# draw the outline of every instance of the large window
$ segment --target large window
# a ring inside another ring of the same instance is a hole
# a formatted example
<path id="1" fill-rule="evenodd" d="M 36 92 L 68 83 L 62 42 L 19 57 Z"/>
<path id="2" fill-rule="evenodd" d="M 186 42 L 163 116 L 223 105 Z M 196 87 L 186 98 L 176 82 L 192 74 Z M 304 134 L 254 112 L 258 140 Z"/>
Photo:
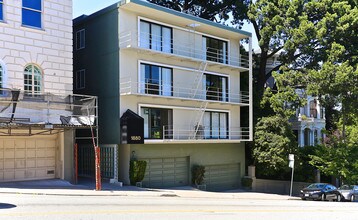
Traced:
<path id="1" fill-rule="evenodd" d="M 208 100 L 227 101 L 228 101 L 228 77 L 216 75 L 206 74 L 204 74 L 203 81 L 204 84 L 205 82 L 206 94 L 206 99 Z"/>
<path id="2" fill-rule="evenodd" d="M 206 50 L 206 60 L 223 63 L 227 64 L 228 62 L 228 43 L 225 41 L 208 37 L 203 37 L 203 49 Z"/>
<path id="3" fill-rule="evenodd" d="M 85 48 L 85 29 L 82 29 L 76 32 L 76 50 L 79 50 Z"/>
<path id="4" fill-rule="evenodd" d="M 172 119 L 172 109 L 152 108 L 142 107 L 141 110 L 141 115 L 144 119 L 144 137 L 147 139 L 155 139 L 172 138 L 167 135 L 172 131 L 172 124 L 173 126 Z M 163 127 L 166 131 L 164 135 L 163 131 Z"/>
<path id="5" fill-rule="evenodd" d="M 156 24 L 141 20 L 140 23 L 140 41 L 139 43 L 140 47 L 150 49 L 161 51 L 169 53 L 172 53 L 172 28 L 171 28 Z"/>
<path id="6" fill-rule="evenodd" d="M 23 25 L 37 28 L 42 28 L 42 0 L 22 0 L 22 23 Z"/>
<path id="7" fill-rule="evenodd" d="M 85 71 L 83 68 L 82 70 L 76 71 L 75 78 L 75 88 L 78 89 L 84 89 L 85 87 Z"/>
<path id="8" fill-rule="evenodd" d="M 317 101 L 316 99 L 311 101 L 310 102 L 310 117 L 317 118 Z"/>
<path id="9" fill-rule="evenodd" d="M 222 112 L 212 112 L 208 111 L 204 113 L 203 125 L 204 127 L 204 138 L 209 139 L 227 139 L 228 137 L 228 113 Z"/>
<path id="10" fill-rule="evenodd" d="M 171 68 L 167 68 L 154 65 L 145 64 L 141 64 L 140 71 L 140 93 L 159 95 L 168 96 L 172 96 L 172 70 Z"/>
<path id="11" fill-rule="evenodd" d="M 3 21 L 4 20 L 3 9 L 3 0 L 0 0 L 0 21 Z"/>
<path id="12" fill-rule="evenodd" d="M 37 66 L 33 65 L 29 65 L 25 68 L 24 73 L 24 90 L 26 94 L 27 95 L 31 95 L 33 96 L 37 94 L 41 93 L 42 89 L 42 73 L 40 69 Z"/>

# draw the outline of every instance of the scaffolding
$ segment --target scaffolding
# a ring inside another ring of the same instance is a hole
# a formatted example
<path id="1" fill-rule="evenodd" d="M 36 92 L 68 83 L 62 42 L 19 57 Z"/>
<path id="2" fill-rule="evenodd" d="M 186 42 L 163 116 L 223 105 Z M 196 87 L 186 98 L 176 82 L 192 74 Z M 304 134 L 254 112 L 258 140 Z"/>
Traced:
<path id="1" fill-rule="evenodd" d="M 27 92 L 17 89 L 0 89 L 0 136 L 22 136 L 47 135 L 61 132 L 65 129 L 89 129 L 91 126 L 96 128 L 96 134 L 98 133 L 97 106 L 97 97 L 85 95 L 68 94 L 34 93 Z M 98 146 L 98 135 L 96 135 L 96 141 Z"/>

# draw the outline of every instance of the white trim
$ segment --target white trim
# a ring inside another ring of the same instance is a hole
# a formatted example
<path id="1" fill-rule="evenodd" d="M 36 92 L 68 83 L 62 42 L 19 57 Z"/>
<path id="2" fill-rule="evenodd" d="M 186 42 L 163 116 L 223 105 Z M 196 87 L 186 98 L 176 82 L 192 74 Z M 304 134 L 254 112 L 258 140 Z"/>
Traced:
<path id="1" fill-rule="evenodd" d="M 155 108 L 172 109 L 190 110 L 194 110 L 194 111 L 198 110 L 197 108 L 193 107 L 174 106 L 166 105 L 147 104 L 144 103 L 138 103 L 138 112 L 141 117 L 140 109 L 143 107 Z M 225 113 L 229 113 L 230 115 L 230 110 L 212 109 L 207 108 L 206 110 L 209 111 L 220 112 Z M 231 119 L 230 116 L 229 119 Z"/>
<path id="2" fill-rule="evenodd" d="M 186 70 L 192 72 L 200 72 L 201 74 L 201 71 L 197 70 L 197 69 L 185 67 L 172 65 L 166 64 L 155 62 L 143 60 L 138 60 L 139 63 L 142 63 L 154 65 L 165 67 L 171 68 L 173 69 Z M 206 71 L 204 72 L 209 74 L 216 75 L 222 76 L 229 77 L 230 77 L 230 74 L 227 74 L 215 72 L 210 71 Z"/>
<path id="3" fill-rule="evenodd" d="M 196 31 L 194 31 L 188 28 L 185 28 L 177 26 L 162 22 L 155 20 L 140 16 L 138 16 L 138 27 L 139 27 L 140 20 L 143 20 L 149 22 L 154 23 L 165 26 L 170 27 L 174 29 L 182 30 L 188 32 L 192 32 L 203 36 L 203 35 L 217 39 L 229 42 L 231 41 L 228 39 L 215 36 L 209 34 Z M 138 28 L 138 33 L 140 33 L 140 29 Z"/>

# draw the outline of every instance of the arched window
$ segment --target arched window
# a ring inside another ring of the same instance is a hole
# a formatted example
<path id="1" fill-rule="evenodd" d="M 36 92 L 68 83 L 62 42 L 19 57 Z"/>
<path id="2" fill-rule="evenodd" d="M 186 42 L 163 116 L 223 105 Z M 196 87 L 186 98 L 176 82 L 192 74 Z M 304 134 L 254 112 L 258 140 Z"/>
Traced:
<path id="1" fill-rule="evenodd" d="M 310 102 L 310 117 L 317 118 L 317 100 L 315 99 L 311 101 Z"/>
<path id="2" fill-rule="evenodd" d="M 25 93 L 29 95 L 33 95 L 41 93 L 42 89 L 42 73 L 40 69 L 36 66 L 32 64 L 31 64 L 27 66 L 26 67 L 24 71 L 24 89 Z"/>

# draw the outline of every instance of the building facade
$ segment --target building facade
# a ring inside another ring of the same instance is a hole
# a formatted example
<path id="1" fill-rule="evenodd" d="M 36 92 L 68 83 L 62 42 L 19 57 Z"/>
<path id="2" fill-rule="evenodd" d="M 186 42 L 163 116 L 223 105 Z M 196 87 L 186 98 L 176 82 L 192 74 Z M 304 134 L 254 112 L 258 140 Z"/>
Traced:
<path id="1" fill-rule="evenodd" d="M 304 90 L 300 89 L 296 89 L 296 93 L 301 97 L 305 97 L 306 101 L 305 105 L 296 110 L 295 118 L 291 119 L 293 130 L 297 138 L 297 142 L 300 147 L 307 146 L 313 146 L 319 144 L 325 136 L 324 132 L 326 123 L 325 122 L 324 108 L 321 106 L 317 97 L 313 97 L 305 94 Z M 266 74 L 270 74 L 273 69 L 281 65 L 281 63 L 279 60 L 279 56 L 280 52 L 279 52 L 268 59 L 266 67 Z M 274 89 L 275 80 L 271 75 L 266 82 L 266 86 Z M 256 53 L 260 53 L 259 49 Z"/>
<path id="2" fill-rule="evenodd" d="M 162 187 L 191 185 L 191 166 L 197 164 L 206 166 L 205 183 L 208 189 L 215 190 L 238 187 L 245 172 L 245 151 L 244 142 L 252 140 L 252 57 L 251 53 L 244 54 L 240 53 L 240 40 L 249 39 L 251 52 L 251 33 L 232 28 L 139 0 L 128 0 L 120 2 L 88 16 L 83 15 L 74 20 L 74 84 L 76 93 L 97 95 L 99 99 L 100 130 L 99 135 L 101 144 L 119 144 L 119 180 L 129 185 L 128 173 L 130 160 L 134 158 L 147 161 L 147 168 L 143 185 L 150 187 Z M 143 118 L 143 136 L 124 136 L 128 125 L 123 126 L 123 119 L 129 115 L 135 114 Z M 241 112 L 245 110 L 250 113 L 242 120 Z M 241 88 L 242 80 L 247 80 L 247 87 Z M 137 141 L 145 144 L 133 144 Z"/>
<path id="3" fill-rule="evenodd" d="M 0 7 L 0 181 L 13 181 L 58 178 L 69 180 L 73 180 L 73 160 L 74 126 L 77 122 L 77 127 L 82 127 L 83 123 L 73 116 L 86 116 L 79 111 L 75 113 L 75 109 L 87 105 L 81 101 L 84 96 L 73 95 L 72 30 L 72 0 L 0 0 Z M 90 99 L 96 99 L 93 97 L 86 97 Z"/>

